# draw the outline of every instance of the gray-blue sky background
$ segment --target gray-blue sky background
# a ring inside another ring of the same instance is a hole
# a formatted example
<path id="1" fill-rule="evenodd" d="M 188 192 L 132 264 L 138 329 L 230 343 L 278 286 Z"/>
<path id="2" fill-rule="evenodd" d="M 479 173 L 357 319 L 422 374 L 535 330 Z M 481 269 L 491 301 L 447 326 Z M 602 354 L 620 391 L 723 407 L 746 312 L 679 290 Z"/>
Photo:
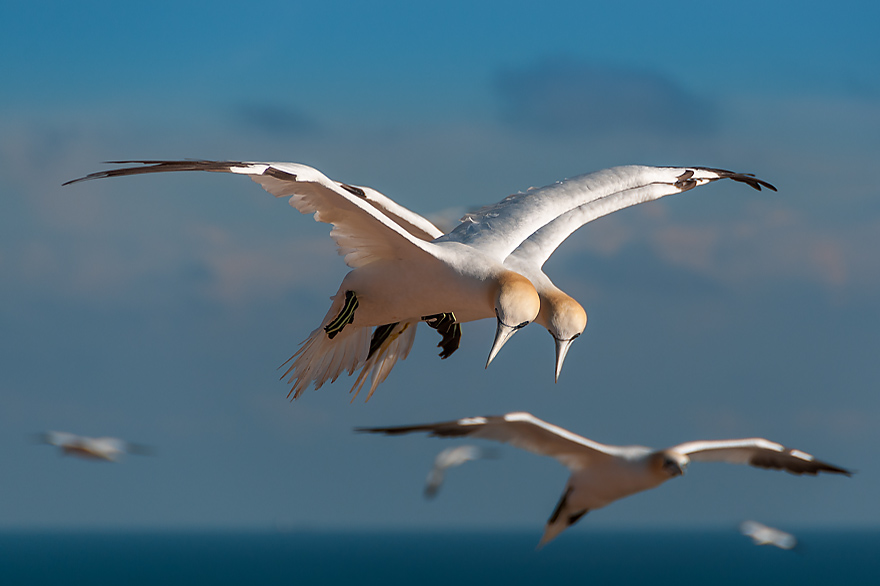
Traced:
<path id="1" fill-rule="evenodd" d="M 420 490 L 433 455 L 451 443 L 422 437 L 384 438 L 355 435 L 353 426 L 401 424 L 524 410 L 600 442 L 663 446 L 693 439 L 765 436 L 859 471 L 855 478 L 805 478 L 738 467 L 696 463 L 684 478 L 590 514 L 578 527 L 667 526 L 733 523 L 747 516 L 782 525 L 876 525 L 880 519 L 877 446 L 880 441 L 880 194 L 873 177 L 880 152 L 880 53 L 874 4 L 738 3 L 736 9 L 699 3 L 485 3 L 416 7 L 409 3 L 152 4 L 149 10 L 104 2 L 30 3 L 0 8 L 0 237 L 0 527 L 531 527 L 538 534 L 562 489 L 568 473 L 554 461 L 506 448 L 501 459 L 456 468 L 436 501 L 424 502 Z M 544 330 L 532 325 L 513 339 L 487 371 L 483 367 L 495 326 L 488 322 L 465 325 L 461 350 L 446 362 L 437 359 L 437 336 L 426 330 L 369 403 L 349 402 L 347 378 L 289 404 L 277 368 L 319 322 L 346 269 L 323 226 L 243 178 L 206 173 L 138 177 L 60 186 L 65 181 L 106 167 L 102 160 L 205 158 L 302 162 L 342 181 L 371 186 L 434 220 L 456 219 L 464 210 L 533 186 L 619 164 L 706 165 L 754 173 L 780 188 L 776 195 L 723 182 L 601 219 L 570 238 L 544 268 L 590 315 L 586 332 L 572 347 L 558 385 L 552 384 L 553 344 Z M 48 429 L 121 437 L 157 447 L 158 455 L 109 466 L 71 460 L 27 442 L 27 434 Z"/>

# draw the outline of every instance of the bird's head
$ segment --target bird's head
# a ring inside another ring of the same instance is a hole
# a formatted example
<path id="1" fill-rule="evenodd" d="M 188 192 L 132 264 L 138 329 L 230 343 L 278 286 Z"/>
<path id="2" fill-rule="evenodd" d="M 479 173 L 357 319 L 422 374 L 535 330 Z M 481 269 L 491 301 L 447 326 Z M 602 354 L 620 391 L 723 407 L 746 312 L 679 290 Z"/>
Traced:
<path id="1" fill-rule="evenodd" d="M 683 475 L 689 462 L 689 458 L 686 455 L 668 451 L 662 451 L 655 454 L 653 464 L 662 474 L 668 478 L 672 478 Z"/>
<path id="2" fill-rule="evenodd" d="M 587 322 L 587 314 L 581 305 L 571 297 L 556 288 L 555 290 L 544 291 L 539 294 L 541 305 L 539 315 L 536 321 L 545 327 L 554 338 L 556 349 L 556 358 L 555 378 L 557 382 L 565 358 L 571 344 L 585 329 Z"/>
<path id="3" fill-rule="evenodd" d="M 509 338 L 517 331 L 535 320 L 540 310 L 540 299 L 532 283 L 521 275 L 512 271 L 504 271 L 498 279 L 495 291 L 494 307 L 497 320 L 496 335 L 486 365 L 488 366 Z"/>

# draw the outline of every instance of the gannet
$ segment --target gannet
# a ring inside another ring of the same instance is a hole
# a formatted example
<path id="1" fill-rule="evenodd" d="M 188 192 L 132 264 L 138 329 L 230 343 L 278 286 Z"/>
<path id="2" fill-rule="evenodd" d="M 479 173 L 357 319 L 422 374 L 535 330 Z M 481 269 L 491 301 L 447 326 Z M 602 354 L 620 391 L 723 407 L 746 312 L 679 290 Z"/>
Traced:
<path id="1" fill-rule="evenodd" d="M 445 449 L 438 453 L 434 460 L 433 466 L 427 477 L 424 492 L 425 497 L 430 499 L 436 496 L 444 480 L 446 471 L 451 468 L 459 466 L 469 461 L 497 457 L 495 452 L 471 445 L 461 445 Z"/>
<path id="2" fill-rule="evenodd" d="M 351 270 L 344 278 L 320 327 L 313 331 L 296 354 L 289 370 L 292 397 L 296 399 L 313 380 L 317 389 L 328 380 L 335 380 L 345 369 L 351 374 L 367 360 L 370 344 L 370 328 L 453 314 L 457 323 L 492 317 L 497 321 L 496 335 L 490 354 L 495 354 L 514 333 L 535 319 L 541 303 L 529 279 L 504 267 L 502 261 L 484 253 L 478 248 L 449 239 L 429 242 L 410 233 L 423 228 L 422 219 L 377 192 L 333 181 L 315 169 L 301 164 L 197 161 L 121 161 L 117 163 L 148 165 L 98 172 L 66 183 L 109 177 L 173 171 L 213 171 L 248 175 L 275 197 L 289 197 L 289 203 L 300 212 L 334 226 L 330 234 Z"/>
<path id="3" fill-rule="evenodd" d="M 132 443 L 113 437 L 93 437 L 81 436 L 66 432 L 50 431 L 36 436 L 36 441 L 59 447 L 63 455 L 70 455 L 84 459 L 117 462 L 125 453 L 141 455 L 152 455 L 152 449 L 142 445 Z"/>
<path id="4" fill-rule="evenodd" d="M 750 537 L 755 545 L 771 545 L 783 549 L 789 550 L 794 548 L 797 544 L 796 538 L 791 534 L 755 521 L 749 520 L 741 522 L 740 530 L 743 535 Z"/>
<path id="5" fill-rule="evenodd" d="M 751 465 L 760 468 L 781 469 L 796 475 L 824 472 L 851 475 L 851 471 L 817 460 L 811 455 L 762 438 L 692 441 L 660 450 L 639 446 L 614 446 L 598 443 L 541 420 L 528 413 L 516 412 L 500 416 L 472 417 L 451 421 L 407 426 L 359 428 L 355 431 L 393 435 L 421 432 L 440 437 L 471 437 L 503 442 L 534 453 L 553 457 L 569 469 L 571 474 L 562 496 L 547 522 L 539 547 L 543 546 L 590 511 L 598 509 L 627 496 L 656 487 L 670 479 L 683 474 L 690 461 L 712 461 Z"/>
<path id="6" fill-rule="evenodd" d="M 315 213 L 315 219 L 335 225 L 331 233 L 352 271 L 345 277 L 321 326 L 313 331 L 290 360 L 286 375 L 296 399 L 312 381 L 316 389 L 347 371 L 362 369 L 352 389 L 356 397 L 369 375 L 372 381 L 368 399 L 398 361 L 408 356 L 419 321 L 426 321 L 443 334 L 441 358 L 447 357 L 458 347 L 459 323 L 496 315 L 496 335 L 485 366 L 489 365 L 506 341 L 521 327 L 534 320 L 547 329 L 556 341 L 556 380 L 571 342 L 583 332 L 588 317 L 582 306 L 555 286 L 541 268 L 555 249 L 581 225 L 614 211 L 686 190 L 727 177 L 758 189 L 775 187 L 748 174 L 708 168 L 624 166 L 607 169 L 515 195 L 465 216 L 459 226 L 445 235 L 426 219 L 371 188 L 332 181 L 314 168 L 292 163 L 254 163 L 195 161 L 119 161 L 114 163 L 148 165 L 97 172 L 64 184 L 97 178 L 161 172 L 197 170 L 246 174 L 276 197 L 290 196 L 290 204 L 303 213 Z M 494 292 L 495 307 L 475 302 L 474 295 L 486 297 L 486 284 Z M 530 317 L 535 292 L 540 300 L 538 314 Z M 379 324 L 392 308 L 398 310 L 393 320 Z M 404 317 L 406 307 L 425 309 Z M 501 299 L 504 288 L 510 290 L 506 301 Z M 371 337 L 368 328 L 378 326 Z"/>
<path id="7" fill-rule="evenodd" d="M 504 259 L 504 265 L 529 279 L 535 287 L 541 302 L 539 314 L 534 321 L 547 329 L 554 339 L 556 352 L 555 377 L 557 381 L 570 345 L 584 331 L 588 315 L 578 302 L 558 288 L 543 271 L 542 267 L 556 249 L 575 231 L 591 221 L 625 208 L 689 190 L 716 180 L 728 178 L 748 185 L 759 191 L 764 187 L 776 191 L 774 186 L 751 175 L 711 168 L 623 166 L 604 170 L 576 177 L 508 197 L 500 203 L 487 206 L 464 216 L 461 224 L 445 236 L 431 223 L 423 232 L 441 240 L 446 238 L 478 244 L 493 243 L 516 247 Z M 383 346 L 371 355 L 374 362 L 383 365 L 374 371 L 372 391 L 387 375 L 399 355 L 405 358 L 406 354 L 394 346 L 387 362 L 383 362 Z M 510 234 L 511 225 L 518 230 L 517 236 L 507 239 L 501 237 Z M 362 385 L 369 368 L 365 367 L 358 379 Z M 578 206 L 553 216 L 572 202 Z M 488 357 L 487 367 L 497 353 L 496 348 Z M 508 249 L 502 248 L 498 256 L 505 254 Z M 526 232 L 529 237 L 517 241 Z"/>

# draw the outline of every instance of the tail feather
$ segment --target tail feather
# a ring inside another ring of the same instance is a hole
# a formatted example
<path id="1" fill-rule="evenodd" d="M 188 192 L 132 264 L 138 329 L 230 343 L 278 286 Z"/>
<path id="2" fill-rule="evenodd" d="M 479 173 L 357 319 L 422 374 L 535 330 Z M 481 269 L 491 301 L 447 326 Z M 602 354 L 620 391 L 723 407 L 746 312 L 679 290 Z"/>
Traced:
<path id="1" fill-rule="evenodd" d="M 356 398 L 366 382 L 368 374 L 372 380 L 370 389 L 365 401 L 369 400 L 376 389 L 388 376 L 398 360 L 406 359 L 412 347 L 415 337 L 418 321 L 412 320 L 399 323 L 392 332 L 363 364 L 359 375 L 350 392 L 353 393 L 352 402 Z"/>
<path id="2" fill-rule="evenodd" d="M 564 522 L 557 521 L 556 523 L 549 523 L 545 526 L 545 530 L 537 546 L 538 550 L 542 548 L 556 537 L 568 527 Z"/>
<path id="3" fill-rule="evenodd" d="M 365 384 L 369 375 L 371 381 L 370 390 L 365 400 L 369 400 L 375 390 L 387 377 L 397 361 L 406 358 L 413 345 L 418 320 L 400 322 L 371 355 L 371 328 L 349 324 L 334 333 L 331 339 L 323 326 L 337 318 L 342 306 L 343 294 L 337 293 L 320 327 L 314 330 L 291 358 L 281 366 L 288 367 L 281 378 L 292 385 L 288 398 L 297 399 L 311 383 L 317 391 L 326 382 L 334 382 L 345 372 L 352 376 L 359 368 L 360 372 L 351 390 L 353 401 Z"/>
<path id="4" fill-rule="evenodd" d="M 551 541 L 562 532 L 579 521 L 590 509 L 578 509 L 574 507 L 569 499 L 574 490 L 572 486 L 567 486 L 566 490 L 563 494 L 546 524 L 544 533 L 537 547 L 539 549 Z"/>
<path id="5" fill-rule="evenodd" d="M 318 389 L 327 381 L 334 382 L 346 369 L 350 375 L 365 361 L 370 342 L 370 329 L 365 327 L 356 327 L 349 325 L 331 340 L 322 327 L 316 328 L 302 344 L 300 348 L 282 367 L 293 361 L 283 375 L 292 386 L 290 393 L 294 399 L 298 398 L 310 383 L 314 383 L 314 389 Z"/>

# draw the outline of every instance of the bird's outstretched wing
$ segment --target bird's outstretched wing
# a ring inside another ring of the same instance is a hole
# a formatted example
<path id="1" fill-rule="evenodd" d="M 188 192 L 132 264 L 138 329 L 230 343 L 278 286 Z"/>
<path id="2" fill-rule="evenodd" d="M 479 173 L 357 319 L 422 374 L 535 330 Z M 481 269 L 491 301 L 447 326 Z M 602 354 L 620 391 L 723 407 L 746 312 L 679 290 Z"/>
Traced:
<path id="1" fill-rule="evenodd" d="M 38 433 L 33 435 L 33 440 L 37 443 L 46 444 L 56 446 L 61 446 L 74 443 L 80 440 L 80 436 L 68 432 L 48 431 L 49 432 Z"/>
<path id="2" fill-rule="evenodd" d="M 247 175 L 275 197 L 290 197 L 290 204 L 303 214 L 313 213 L 316 221 L 332 224 L 331 234 L 346 262 L 352 269 L 380 258 L 394 258 L 428 252 L 424 237 L 435 238 L 439 230 L 423 218 L 399 205 L 375 190 L 334 181 L 316 169 L 302 164 L 195 160 L 173 161 L 145 160 L 141 161 L 114 161 L 109 163 L 127 165 L 138 164 L 143 166 L 119 168 L 93 173 L 81 178 L 69 181 L 65 185 L 93 179 L 164 172 L 195 171 L 221 172 Z"/>
<path id="3" fill-rule="evenodd" d="M 686 455 L 693 461 L 709 461 L 751 465 L 760 468 L 785 470 L 790 473 L 798 475 L 804 474 L 815 475 L 821 472 L 852 475 L 852 471 L 818 460 L 810 454 L 796 449 L 791 449 L 777 443 L 761 438 L 749 438 L 745 439 L 723 440 L 714 441 L 710 440 L 689 442 L 668 448 L 668 450 Z"/>
<path id="4" fill-rule="evenodd" d="M 429 499 L 435 497 L 444 481 L 446 470 L 463 464 L 470 461 L 497 457 L 495 452 L 471 445 L 461 445 L 445 449 L 436 455 L 432 469 L 428 475 L 424 489 L 424 496 Z"/>
<path id="5" fill-rule="evenodd" d="M 730 179 L 744 183 L 758 190 L 764 187 L 775 191 L 775 187 L 751 175 L 717 169 L 698 167 L 653 167 L 632 165 L 611 168 L 561 181 L 552 185 L 509 196 L 500 202 L 480 209 L 463 217 L 460 225 L 439 240 L 451 240 L 474 246 L 489 255 L 503 261 L 531 236 L 558 218 L 576 209 L 581 209 L 532 242 L 528 255 L 540 259 L 539 267 L 563 240 L 586 222 L 620 209 L 673 194 L 683 192 L 720 179 Z"/>
<path id="6" fill-rule="evenodd" d="M 467 437 L 487 439 L 510 444 L 516 447 L 541 455 L 552 456 L 570 469 L 580 469 L 599 459 L 617 456 L 619 448 L 598 443 L 541 420 L 527 413 L 509 413 L 502 416 L 473 417 L 450 421 L 419 425 L 376 428 L 360 428 L 356 431 L 397 435 L 418 432 L 427 432 L 430 436 L 445 437 Z"/>
<path id="7" fill-rule="evenodd" d="M 348 186 L 340 184 L 344 188 L 350 188 L 362 191 L 366 201 L 395 222 L 414 236 L 423 240 L 430 241 L 441 236 L 445 233 L 426 218 L 399 204 L 373 188 L 362 186 Z"/>

